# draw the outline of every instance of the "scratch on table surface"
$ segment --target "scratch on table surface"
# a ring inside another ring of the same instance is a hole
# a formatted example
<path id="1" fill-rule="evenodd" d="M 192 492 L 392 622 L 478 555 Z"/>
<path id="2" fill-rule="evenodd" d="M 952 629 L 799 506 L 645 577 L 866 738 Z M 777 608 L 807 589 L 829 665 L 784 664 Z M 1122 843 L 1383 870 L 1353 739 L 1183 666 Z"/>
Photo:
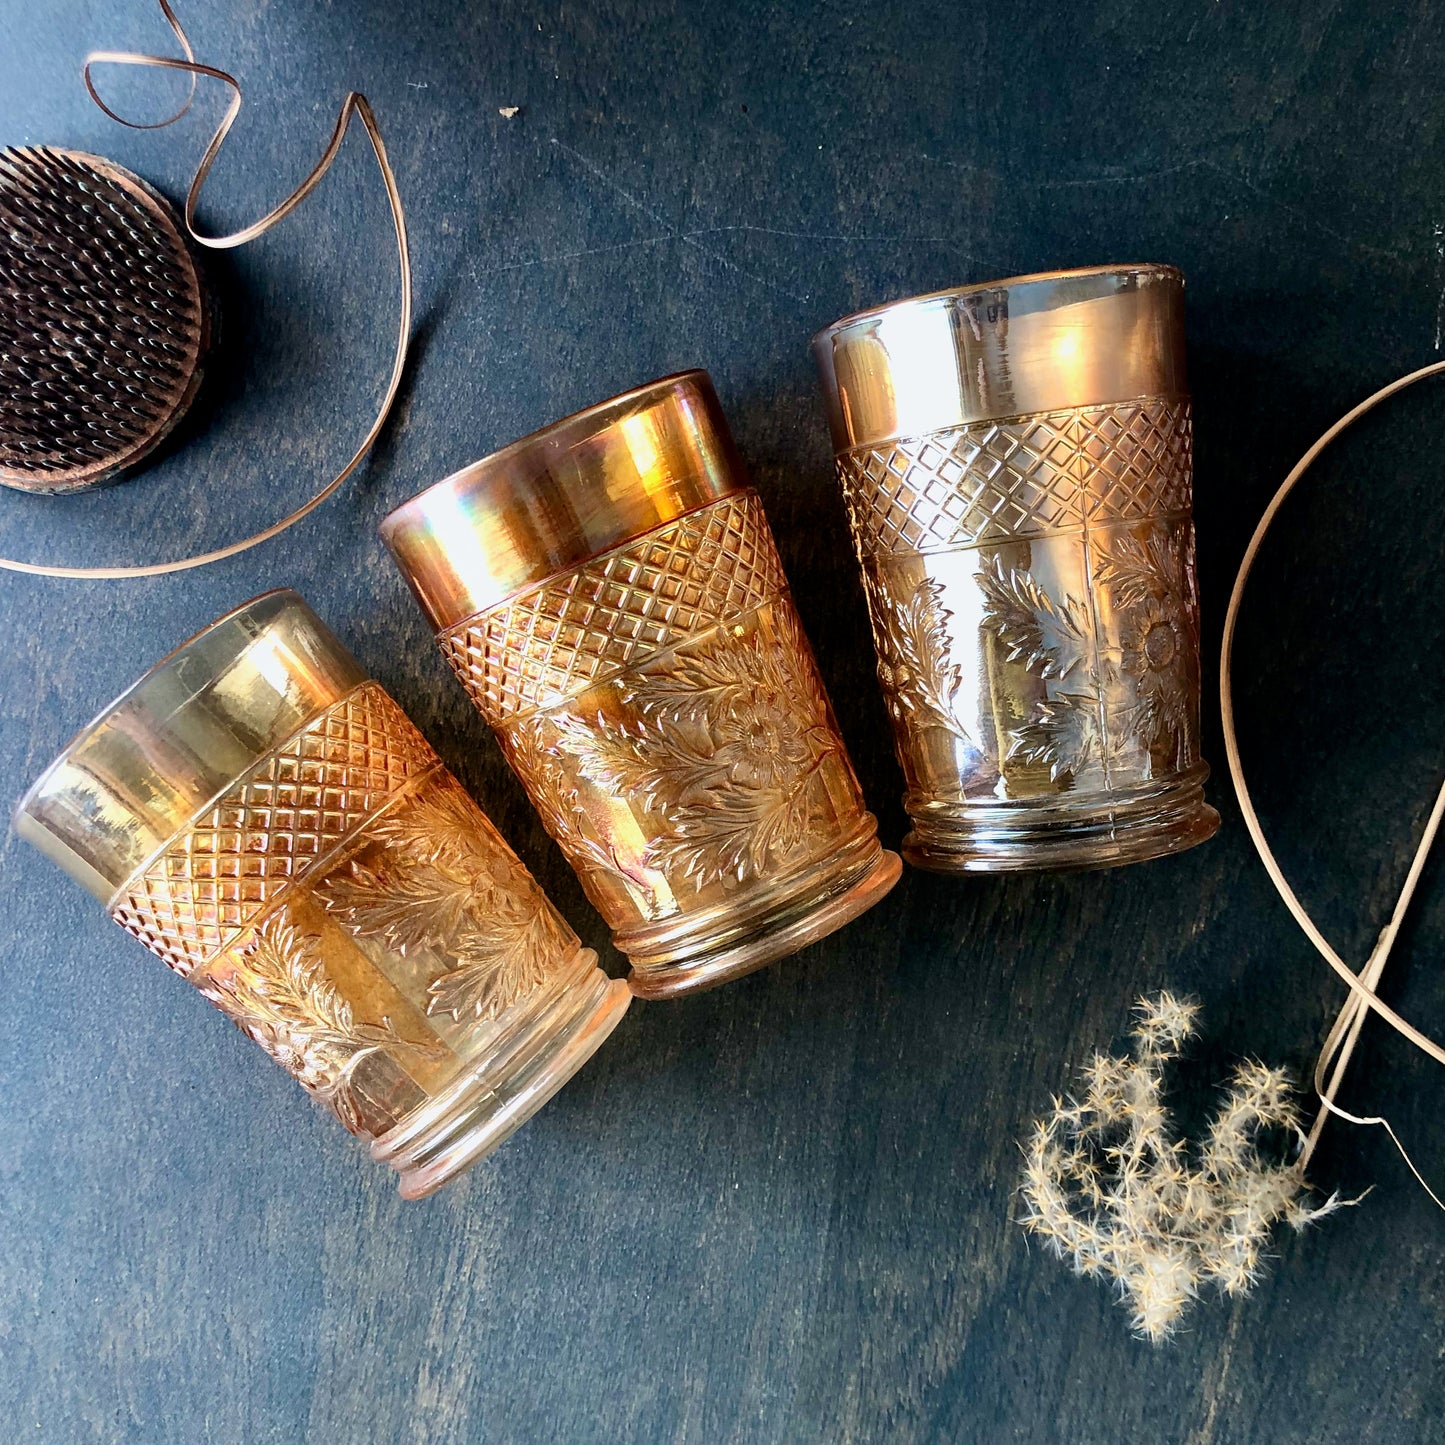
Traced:
<path id="1" fill-rule="evenodd" d="M 1184 172 L 1208 166 L 1208 161 L 1196 159 L 1154 169 L 1137 171 L 1126 169 L 1094 176 L 1055 180 L 1042 183 L 1040 189 L 1057 189 L 1088 188 L 1111 185 L 1140 183 L 1169 177 Z"/>
<path id="2" fill-rule="evenodd" d="M 695 236 L 668 226 L 666 218 L 654 207 L 625 188 L 598 165 L 580 152 L 553 136 L 551 144 L 571 157 L 591 175 L 656 224 L 668 228 L 663 236 L 652 239 L 653 243 L 662 240 L 677 240 L 747 280 L 800 302 L 806 302 L 811 299 L 807 294 L 796 293 L 764 277 L 748 271 L 722 253 L 701 244 Z"/>
<path id="3" fill-rule="evenodd" d="M 507 262 L 471 273 L 473 278 L 569 261 L 602 254 L 732 233 L 746 233 L 798 240 L 856 244 L 901 244 L 954 246 L 955 238 L 947 236 L 929 236 L 893 233 L 861 234 L 784 229 L 740 223 L 701 227 L 557 253 L 548 253 L 532 258 Z M 955 251 L 964 260 L 974 260 L 972 253 Z"/>
<path id="4" fill-rule="evenodd" d="M 1212 1445 L 1216 1418 L 1231 1367 L 1244 1301 L 1236 1299 L 1219 1357 L 1217 1367 L 1204 1383 L 1203 1393 L 1206 1404 L 1205 1416 L 1198 1428 L 1189 1435 L 1186 1445 Z"/>
<path id="5" fill-rule="evenodd" d="M 1377 246 L 1337 230 L 1321 221 L 1304 209 L 1284 200 L 1253 181 L 1242 171 L 1236 171 L 1211 160 L 1203 160 L 1201 165 L 1227 180 L 1234 180 L 1254 195 L 1291 215 L 1305 225 L 1363 254 L 1396 262 L 1406 259 L 1400 249 Z"/>
<path id="6" fill-rule="evenodd" d="M 924 154 L 917 157 L 924 162 L 976 174 L 1007 184 L 1037 191 L 1092 188 L 1101 186 L 1141 184 L 1194 170 L 1205 170 L 1243 187 L 1252 194 L 1292 216 L 1302 224 L 1361 254 L 1398 263 L 1406 262 L 1409 258 L 1401 248 L 1381 247 L 1337 230 L 1307 211 L 1287 201 L 1255 182 L 1241 169 L 1225 165 L 1207 157 L 1199 157 L 1170 166 L 1145 170 L 1113 169 L 1097 175 L 1062 179 L 1031 179 L 1005 175 L 997 170 L 971 162 Z"/>
<path id="7" fill-rule="evenodd" d="M 1207 162 L 1197 159 L 1147 171 L 1135 171 L 1125 168 L 1116 169 L 1094 176 L 1019 182 L 1017 177 L 1008 176 L 994 168 L 970 162 L 921 153 L 918 158 L 926 163 L 975 174 L 995 181 L 1022 184 L 1036 190 L 1071 189 L 1134 183 L 1167 177 L 1174 174 L 1203 166 Z"/>
<path id="8" fill-rule="evenodd" d="M 1433 228 L 1435 255 L 1435 280 L 1438 288 L 1433 345 L 1435 351 L 1440 352 L 1442 343 L 1442 329 L 1445 329 L 1445 223 L 1436 222 Z"/>

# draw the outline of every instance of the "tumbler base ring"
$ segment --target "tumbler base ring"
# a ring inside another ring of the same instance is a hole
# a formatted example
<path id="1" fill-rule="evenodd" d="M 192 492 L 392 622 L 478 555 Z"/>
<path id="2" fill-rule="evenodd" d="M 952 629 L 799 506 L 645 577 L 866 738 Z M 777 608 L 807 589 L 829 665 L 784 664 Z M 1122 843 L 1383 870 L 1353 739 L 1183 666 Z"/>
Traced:
<path id="1" fill-rule="evenodd" d="M 1202 785 L 1209 768 L 1202 763 L 1162 788 L 1149 789 L 1138 795 L 1062 801 L 1056 808 L 1040 809 L 1036 803 L 966 806 L 912 812 L 913 830 L 904 838 L 903 857 L 915 867 L 941 873 L 988 873 L 1099 870 L 1181 853 L 1210 839 L 1220 827 L 1220 815 L 1205 801 Z"/>
<path id="2" fill-rule="evenodd" d="M 618 1024 L 632 999 L 623 980 L 613 980 L 598 967 L 595 951 L 579 948 L 573 969 L 539 1001 L 532 1017 L 521 1019 L 469 1066 L 463 1077 L 371 1144 L 372 1157 L 395 1168 L 401 1176 L 399 1191 L 407 1200 L 425 1197 L 494 1150 L 538 1111 L 582 1068 Z"/>
<path id="3" fill-rule="evenodd" d="M 867 833 L 833 857 L 831 870 L 821 871 L 815 862 L 797 877 L 781 880 L 768 906 L 744 920 L 725 916 L 712 937 L 700 939 L 693 919 L 672 938 L 648 938 L 640 932 L 615 940 L 634 964 L 627 984 L 636 997 L 653 1000 L 677 997 L 721 985 L 790 955 L 844 927 L 882 899 L 900 879 L 903 864 L 897 854 L 880 848 L 870 815 Z"/>

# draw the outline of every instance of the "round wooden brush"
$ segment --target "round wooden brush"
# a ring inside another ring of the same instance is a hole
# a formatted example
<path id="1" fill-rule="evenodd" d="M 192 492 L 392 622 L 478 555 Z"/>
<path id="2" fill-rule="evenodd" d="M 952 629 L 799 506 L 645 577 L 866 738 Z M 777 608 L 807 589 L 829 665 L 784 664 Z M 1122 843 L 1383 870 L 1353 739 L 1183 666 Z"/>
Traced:
<path id="1" fill-rule="evenodd" d="M 78 152 L 39 147 L 0 150 L 0 483 L 31 492 L 64 493 L 118 480 L 146 457 L 180 419 L 196 393 L 211 335 L 209 296 L 180 219 L 168 203 L 141 179 L 107 160 Z"/>

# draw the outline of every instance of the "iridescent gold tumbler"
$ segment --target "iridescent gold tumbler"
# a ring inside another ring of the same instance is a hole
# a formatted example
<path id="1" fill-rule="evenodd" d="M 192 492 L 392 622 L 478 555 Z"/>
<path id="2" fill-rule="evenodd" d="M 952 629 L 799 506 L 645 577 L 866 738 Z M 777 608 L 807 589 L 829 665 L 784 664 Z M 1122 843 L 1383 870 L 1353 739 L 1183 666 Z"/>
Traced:
<path id="1" fill-rule="evenodd" d="M 993 871 L 1108 866 L 1178 852 L 1212 836 L 1220 820 L 1203 798 L 1197 596 L 1192 520 L 1191 407 L 1185 384 L 1182 275 L 1170 267 L 1144 265 L 1030 276 L 919 297 L 850 316 L 821 332 L 814 343 L 849 519 L 863 573 L 879 666 L 914 825 L 903 851 L 914 864 L 943 871 Z"/>
<path id="2" fill-rule="evenodd" d="M 633 967 L 629 985 L 641 997 L 665 997 L 718 984 L 795 951 L 856 917 L 894 886 L 901 864 L 879 844 L 792 602 L 760 501 L 747 487 L 709 379 L 692 371 L 653 383 L 554 424 L 426 490 L 386 518 L 381 532 L 426 613 L 442 649 Z"/>
<path id="3" fill-rule="evenodd" d="M 487 1153 L 545 1103 L 605 1040 L 629 1003 L 625 985 L 608 979 L 487 820 L 386 692 L 366 675 L 297 594 L 283 590 L 262 595 L 219 620 L 154 667 L 78 736 L 17 805 L 15 829 L 105 902 L 112 917 L 192 984 L 400 1174 L 403 1196 L 424 1196 Z"/>

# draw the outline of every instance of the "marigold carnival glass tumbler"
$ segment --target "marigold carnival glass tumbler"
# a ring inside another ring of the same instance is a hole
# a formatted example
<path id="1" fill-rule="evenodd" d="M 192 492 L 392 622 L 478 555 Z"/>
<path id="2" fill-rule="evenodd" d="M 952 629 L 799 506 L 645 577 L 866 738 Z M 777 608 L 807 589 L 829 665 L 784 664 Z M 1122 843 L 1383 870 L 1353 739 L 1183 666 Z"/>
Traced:
<path id="1" fill-rule="evenodd" d="M 364 672 L 296 593 L 280 590 L 256 598 L 216 622 L 158 664 L 81 733 L 17 805 L 16 830 L 105 902 L 112 917 L 202 993 L 400 1174 L 404 1197 L 424 1196 L 480 1158 L 541 1107 L 590 1056 L 626 1011 L 628 991 L 603 973 L 491 825 L 386 692 Z"/>
<path id="2" fill-rule="evenodd" d="M 438 642 L 632 966 L 633 993 L 657 999 L 715 985 L 788 954 L 844 925 L 881 898 L 899 878 L 900 861 L 881 849 L 801 628 L 759 499 L 746 485 L 710 380 L 696 371 L 654 382 L 550 426 L 442 481 L 396 510 L 383 522 L 383 536 L 436 631 Z"/>
<path id="3" fill-rule="evenodd" d="M 884 695 L 892 719 L 913 827 L 903 847 L 911 863 L 942 871 L 995 871 L 1109 866 L 1177 852 L 1210 838 L 1220 821 L 1202 797 L 1207 770 L 1199 755 L 1199 640 L 1192 520 L 1191 408 L 1185 385 L 1182 274 L 1166 266 L 1141 265 L 1029 276 L 913 298 L 848 317 L 817 335 L 814 344 L 850 525 L 862 569 Z"/>

